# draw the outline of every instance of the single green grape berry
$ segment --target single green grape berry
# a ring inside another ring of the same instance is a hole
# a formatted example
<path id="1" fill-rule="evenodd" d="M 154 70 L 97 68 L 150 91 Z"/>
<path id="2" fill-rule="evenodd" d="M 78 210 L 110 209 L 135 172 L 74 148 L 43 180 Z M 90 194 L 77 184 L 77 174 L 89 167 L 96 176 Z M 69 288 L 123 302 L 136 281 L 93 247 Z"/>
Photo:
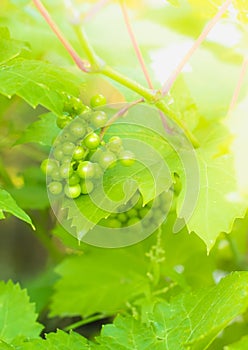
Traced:
<path id="1" fill-rule="evenodd" d="M 122 151 L 123 151 L 123 147 L 121 138 L 117 136 L 113 136 L 113 138 L 112 136 L 107 144 L 107 148 L 111 151 L 118 154 Z"/>
<path id="2" fill-rule="evenodd" d="M 60 181 L 61 179 L 59 168 L 58 166 L 58 168 L 53 170 L 51 174 L 52 179 L 55 181 Z"/>
<path id="3" fill-rule="evenodd" d="M 66 162 L 67 163 L 63 163 L 60 167 L 60 174 L 63 179 L 68 179 L 71 175 L 72 177 L 73 172 L 73 168 L 72 168 L 71 164 Z"/>
<path id="4" fill-rule="evenodd" d="M 132 166 L 135 162 L 135 155 L 130 151 L 126 151 L 128 150 L 121 152 L 119 155 L 119 157 L 121 164 L 127 167 L 128 167 Z"/>
<path id="5" fill-rule="evenodd" d="M 143 218 L 149 213 L 150 209 L 146 206 L 144 207 L 143 208 L 139 210 L 139 215 L 142 219 Z"/>
<path id="6" fill-rule="evenodd" d="M 95 174 L 95 170 L 94 165 L 92 162 L 88 161 L 82 161 L 84 162 L 80 162 L 77 169 L 77 174 L 78 174 L 80 178 L 84 179 L 88 179 L 93 178 Z"/>
<path id="7" fill-rule="evenodd" d="M 56 160 L 52 159 L 47 159 L 43 160 L 40 167 L 43 173 L 47 175 L 47 176 L 51 176 L 52 172 L 58 169 L 58 164 Z"/>
<path id="8" fill-rule="evenodd" d="M 57 146 L 53 151 L 53 155 L 56 160 L 61 161 L 64 157 L 64 153 L 61 146 Z"/>
<path id="9" fill-rule="evenodd" d="M 86 133 L 86 129 L 87 125 L 84 121 L 78 120 L 77 120 L 72 123 L 71 124 L 69 128 L 71 133 L 77 138 L 83 137 Z"/>
<path id="10" fill-rule="evenodd" d="M 127 222 L 127 226 L 131 226 L 136 224 L 140 222 L 140 219 L 137 217 L 134 217 L 130 218 Z"/>
<path id="11" fill-rule="evenodd" d="M 64 188 L 64 192 L 67 197 L 70 198 L 74 199 L 79 197 L 81 193 L 81 188 L 80 184 L 78 184 L 71 186 L 70 185 L 66 184 Z"/>
<path id="12" fill-rule="evenodd" d="M 111 219 L 107 219 L 107 226 L 110 228 L 120 228 L 122 227 L 122 223 L 117 219 L 113 219 L 115 218 Z"/>
<path id="13" fill-rule="evenodd" d="M 90 104 L 92 108 L 95 108 L 106 104 L 106 100 L 105 96 L 101 95 L 103 94 L 98 94 L 94 96 L 93 96 L 90 101 Z"/>
<path id="14" fill-rule="evenodd" d="M 97 163 L 93 163 L 94 165 L 94 173 L 95 171 L 94 175 L 94 179 L 98 179 L 102 177 L 103 175 L 103 171 L 99 164 Z"/>
<path id="15" fill-rule="evenodd" d="M 89 181 L 83 181 L 85 180 L 81 181 L 81 193 L 84 194 L 88 194 L 92 192 L 94 188 L 94 186 L 93 182 Z"/>
<path id="16" fill-rule="evenodd" d="M 75 147 L 75 144 L 71 142 L 65 142 L 64 144 L 63 142 L 62 149 L 64 154 L 67 155 L 72 155 L 74 151 Z"/>
<path id="17" fill-rule="evenodd" d="M 91 120 L 92 125 L 96 128 L 101 128 L 105 126 L 108 120 L 107 114 L 103 111 L 97 111 L 93 113 Z"/>
<path id="18" fill-rule="evenodd" d="M 129 217 L 127 218 L 137 217 L 138 215 L 138 211 L 134 208 L 129 209 L 126 213 L 126 215 Z"/>
<path id="19" fill-rule="evenodd" d="M 114 166 L 115 166 L 116 162 L 116 157 L 114 153 L 109 151 L 105 151 L 107 152 L 104 152 L 99 156 L 98 161 L 100 165 L 103 169 L 110 168 Z"/>
<path id="20" fill-rule="evenodd" d="M 66 114 L 62 115 L 58 117 L 57 116 L 56 122 L 57 126 L 61 129 L 63 129 L 69 125 L 73 119 L 70 115 Z"/>
<path id="21" fill-rule="evenodd" d="M 80 178 L 77 173 L 74 172 L 67 180 L 68 184 L 71 186 L 73 186 L 79 183 L 81 179 Z"/>
<path id="22" fill-rule="evenodd" d="M 126 214 L 124 213 L 120 213 L 117 215 L 117 219 L 122 223 L 125 223 L 128 219 Z"/>
<path id="23" fill-rule="evenodd" d="M 80 99 L 73 96 L 71 99 L 72 107 L 73 105 L 73 110 L 74 114 L 78 115 L 81 114 L 84 109 L 85 106 L 84 105 Z"/>
<path id="24" fill-rule="evenodd" d="M 63 188 L 63 187 L 62 183 L 61 183 L 57 181 L 52 181 L 54 182 L 49 183 L 48 188 L 50 193 L 54 195 L 58 195 L 62 192 Z"/>
<path id="25" fill-rule="evenodd" d="M 76 147 L 73 154 L 73 159 L 77 160 L 81 160 L 85 157 L 86 153 L 85 149 L 81 146 L 76 146 Z"/>
<path id="26" fill-rule="evenodd" d="M 97 148 L 100 144 L 100 137 L 95 133 L 91 133 L 87 135 L 84 140 L 84 145 L 89 149 L 93 149 Z"/>

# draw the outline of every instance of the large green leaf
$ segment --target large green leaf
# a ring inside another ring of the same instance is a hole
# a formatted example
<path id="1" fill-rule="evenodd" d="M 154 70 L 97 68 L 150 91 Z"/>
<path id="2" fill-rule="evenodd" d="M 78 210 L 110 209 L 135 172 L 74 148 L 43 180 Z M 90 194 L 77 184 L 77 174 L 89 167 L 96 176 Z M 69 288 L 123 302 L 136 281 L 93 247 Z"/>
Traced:
<path id="1" fill-rule="evenodd" d="M 21 97 L 33 107 L 35 107 L 40 104 L 57 114 L 61 114 L 63 109 L 63 98 L 62 91 L 77 96 L 79 93 L 79 88 L 82 83 L 80 76 L 76 76 L 75 74 L 64 69 L 43 61 L 20 59 L 14 59 L 7 63 L 0 66 L 0 93 L 6 96 L 10 97 L 15 94 Z"/>
<path id="2" fill-rule="evenodd" d="M 248 289 L 247 284 L 248 276 L 248 272 L 236 272 L 225 278 L 216 286 L 191 294 L 182 294 L 169 302 L 162 302 L 157 304 L 152 312 L 148 317 L 149 321 L 147 325 L 141 323 L 130 317 L 117 317 L 113 325 L 104 326 L 101 336 L 97 339 L 105 350 L 113 350 L 118 348 L 120 350 L 130 350 L 134 349 L 141 350 L 151 349 L 162 350 L 170 350 L 174 349 L 181 350 L 189 349 L 196 350 L 203 350 L 207 348 L 220 331 L 226 327 L 230 321 L 243 312 L 244 312 L 248 305 Z"/>
<path id="3" fill-rule="evenodd" d="M 60 131 L 56 124 L 56 116 L 52 113 L 47 113 L 40 116 L 40 120 L 36 121 L 28 126 L 29 127 L 25 130 L 20 139 L 17 140 L 17 144 L 32 142 L 42 144 L 40 145 L 45 145 L 52 146 L 53 142 Z"/>
<path id="4" fill-rule="evenodd" d="M 1 281 L 0 284 L 0 339 L 6 342 L 10 342 L 17 337 L 22 336 L 32 338 L 37 338 L 42 329 L 42 326 L 36 322 L 37 315 L 35 313 L 35 309 L 34 304 L 29 304 L 29 299 L 27 295 L 25 290 L 21 290 L 20 286 L 18 284 L 14 285 L 10 280 L 7 284 Z"/>
<path id="5" fill-rule="evenodd" d="M 114 314 L 122 309 L 127 301 L 132 299 L 146 292 L 149 282 L 146 276 L 147 266 L 148 261 L 144 256 L 144 251 L 142 251 L 142 246 L 135 246 L 130 248 L 109 250 L 111 249 L 91 248 L 81 256 L 72 256 L 67 258 L 57 267 L 56 271 L 60 277 L 58 281 L 55 285 L 55 292 L 52 298 L 51 309 L 51 315 L 69 316 L 81 315 L 83 318 L 96 313 L 101 313 L 106 316 Z"/>
<path id="6" fill-rule="evenodd" d="M 5 217 L 3 212 L 7 212 L 26 222 L 32 226 L 34 230 L 34 225 L 33 225 L 31 220 L 29 216 L 17 205 L 15 201 L 8 192 L 0 188 L 0 219 L 6 218 Z"/>

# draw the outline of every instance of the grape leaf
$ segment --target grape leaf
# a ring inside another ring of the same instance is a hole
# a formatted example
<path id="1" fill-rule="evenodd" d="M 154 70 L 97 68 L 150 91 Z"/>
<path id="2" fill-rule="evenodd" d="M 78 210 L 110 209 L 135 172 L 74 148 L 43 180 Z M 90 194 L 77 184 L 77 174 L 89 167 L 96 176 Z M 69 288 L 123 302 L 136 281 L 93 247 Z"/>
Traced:
<path id="1" fill-rule="evenodd" d="M 15 350 L 57 350 L 61 349 L 66 350 L 91 350 L 95 349 L 95 345 L 83 337 L 76 333 L 72 332 L 68 334 L 60 330 L 55 333 L 50 333 L 46 335 L 46 339 L 35 339 L 23 341 L 17 341 L 9 348 Z M 0 347 L 1 350 L 3 349 Z M 8 348 L 5 349 L 8 350 Z M 1 347 L 1 342 L 0 345 Z"/>
<path id="2" fill-rule="evenodd" d="M 78 96 L 80 84 L 82 87 L 82 79 L 81 77 L 54 65 L 41 61 L 20 59 L 16 59 L 0 66 L 0 78 L 1 82 L 0 91 L 5 96 L 10 97 L 15 94 L 21 97 L 33 107 L 36 107 L 39 103 L 56 114 L 61 114 L 63 109 L 63 100 L 62 91 L 72 95 Z"/>
<path id="3" fill-rule="evenodd" d="M 15 201 L 10 194 L 6 191 L 0 188 L 0 219 L 6 218 L 5 217 L 3 213 L 4 212 L 8 212 L 20 219 L 26 222 L 31 225 L 33 229 L 35 229 L 33 224 L 29 216 L 17 205 Z"/>
<path id="4" fill-rule="evenodd" d="M 149 321 L 147 325 L 142 324 L 131 317 L 124 317 L 118 316 L 112 325 L 104 326 L 100 337 L 97 338 L 98 342 L 107 350 L 117 349 L 122 350 L 143 349 L 169 350 L 173 349 L 182 350 L 186 349 L 199 350 L 206 349 L 213 340 L 228 324 L 232 320 L 246 309 L 248 305 L 248 293 L 247 280 L 248 276 L 247 272 L 236 272 L 226 277 L 216 286 L 190 294 L 182 294 L 168 302 L 161 302 L 156 304 L 153 311 L 148 316 Z M 218 312 L 211 312 L 216 309 Z"/>
<path id="5" fill-rule="evenodd" d="M 16 144 L 26 143 L 31 142 L 38 143 L 42 145 L 45 145 L 52 146 L 53 142 L 58 135 L 60 131 L 56 124 L 56 116 L 52 113 L 45 113 L 47 114 L 42 114 L 39 118 L 41 119 L 37 121 L 36 121 L 28 126 L 28 127 L 24 132 L 22 136 L 17 140 Z"/>
<path id="6" fill-rule="evenodd" d="M 248 336 L 245 336 L 243 337 L 237 342 L 224 347 L 224 350 L 243 350 L 248 348 Z"/>
<path id="7" fill-rule="evenodd" d="M 144 259 L 144 251 L 142 251 L 142 244 L 124 249 L 116 249 L 112 250 L 92 247 L 81 256 L 73 256 L 66 259 L 56 268 L 56 272 L 59 274 L 60 278 L 55 285 L 55 292 L 52 298 L 51 307 L 51 316 L 67 316 L 80 315 L 84 317 L 97 313 L 101 313 L 106 316 L 114 314 L 123 308 L 126 302 L 143 293 L 147 290 L 149 282 L 146 273 L 148 260 Z M 138 252 L 141 248 L 141 254 Z"/>
<path id="8" fill-rule="evenodd" d="M 29 299 L 27 295 L 25 290 L 21 290 L 20 286 L 18 284 L 14 285 L 10 280 L 7 284 L 1 281 L 0 284 L 0 340 L 7 342 L 11 342 L 15 338 L 19 336 L 23 336 L 33 338 L 38 337 L 42 329 L 42 326 L 36 322 L 36 316 L 34 309 L 35 309 L 34 305 L 29 303 Z"/>
<path id="9" fill-rule="evenodd" d="M 197 150 L 198 162 L 200 177 L 199 182 L 196 180 L 195 186 L 199 186 L 198 191 L 198 197 L 192 198 L 195 202 L 195 208 L 190 218 L 187 218 L 186 224 L 189 232 L 194 231 L 206 243 L 208 251 L 212 248 L 218 236 L 221 232 L 230 232 L 235 219 L 245 215 L 246 208 L 246 204 L 239 194 L 237 187 L 237 180 L 235 174 L 233 163 L 233 157 L 230 155 L 224 155 L 216 158 L 212 157 L 207 157 L 202 150 Z M 179 197 L 179 210 L 178 208 L 179 217 L 186 217 L 187 213 L 187 204 L 183 203 L 184 193 L 187 183 Z M 180 214 L 180 208 L 184 205 L 184 215 Z"/>
<path id="10" fill-rule="evenodd" d="M 3 64 L 15 58 L 16 58 L 28 49 L 27 44 L 23 42 L 11 39 L 10 36 L 8 29 L 3 27 L 0 27 L 0 64 Z"/>

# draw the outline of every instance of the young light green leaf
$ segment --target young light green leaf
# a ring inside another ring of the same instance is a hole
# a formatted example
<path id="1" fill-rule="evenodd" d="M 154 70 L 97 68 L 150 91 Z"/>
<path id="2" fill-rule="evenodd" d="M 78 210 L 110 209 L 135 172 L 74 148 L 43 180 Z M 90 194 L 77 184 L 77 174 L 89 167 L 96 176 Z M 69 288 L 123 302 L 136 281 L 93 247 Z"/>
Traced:
<path id="1" fill-rule="evenodd" d="M 15 59 L 1 66 L 0 67 L 0 79 L 1 83 L 0 88 L 0 93 L 6 96 L 10 97 L 15 94 L 21 97 L 33 107 L 36 107 L 39 103 L 56 114 L 61 114 L 63 109 L 63 100 L 62 91 L 77 96 L 79 93 L 79 87 L 82 86 L 82 81 L 81 77 L 54 65 L 42 61 L 19 59 Z"/>
<path id="2" fill-rule="evenodd" d="M 52 298 L 51 309 L 51 316 L 71 316 L 80 315 L 83 317 L 87 317 L 96 313 L 101 313 L 106 316 L 115 314 L 124 307 L 126 302 L 143 293 L 147 290 L 149 281 L 146 276 L 147 264 L 148 261 L 144 258 L 144 250 L 141 255 L 138 250 L 142 248 L 138 245 L 130 248 L 112 250 L 92 247 L 81 256 L 73 256 L 66 259 L 57 267 L 56 271 L 61 277 L 55 285 L 55 292 Z"/>
<path id="3" fill-rule="evenodd" d="M 6 191 L 0 188 L 0 219 L 2 219 L 5 217 L 3 212 L 7 212 L 26 222 L 31 225 L 34 230 L 34 226 L 30 218 L 17 204 L 10 194 Z"/>
<path id="4" fill-rule="evenodd" d="M 36 121 L 28 126 L 28 127 L 24 132 L 22 136 L 18 139 L 16 143 L 18 144 L 31 142 L 38 143 L 42 145 L 45 145 L 52 146 L 53 142 L 58 135 L 60 131 L 56 124 L 56 116 L 52 113 L 45 113 L 47 114 L 42 114 L 39 118 L 41 119 L 37 121 Z"/>
<path id="5" fill-rule="evenodd" d="M 19 336 L 23 336 L 31 338 L 37 338 L 43 327 L 36 322 L 37 315 L 35 313 L 35 309 L 34 304 L 30 304 L 29 299 L 27 295 L 25 290 L 21 290 L 20 286 L 18 284 L 14 285 L 10 280 L 7 284 L 1 281 L 0 284 L 0 339 L 5 342 L 9 343 L 14 339 Z"/>

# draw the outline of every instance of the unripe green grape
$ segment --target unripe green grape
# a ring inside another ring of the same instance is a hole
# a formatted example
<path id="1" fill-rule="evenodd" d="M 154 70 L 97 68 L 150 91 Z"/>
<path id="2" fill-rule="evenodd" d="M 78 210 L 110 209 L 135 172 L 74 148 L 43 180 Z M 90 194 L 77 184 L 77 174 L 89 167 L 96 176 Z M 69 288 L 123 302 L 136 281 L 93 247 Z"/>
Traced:
<path id="1" fill-rule="evenodd" d="M 88 161 L 82 161 L 84 162 L 80 162 L 77 169 L 77 172 L 80 178 L 87 179 L 93 178 L 95 174 L 95 170 L 94 165 L 92 162 Z"/>
<path id="2" fill-rule="evenodd" d="M 73 169 L 70 163 L 63 163 L 60 167 L 60 174 L 62 178 L 67 179 L 71 176 L 72 176 L 73 172 Z"/>
<path id="3" fill-rule="evenodd" d="M 61 179 L 59 168 L 58 166 L 58 168 L 53 170 L 51 174 L 52 179 L 56 181 L 60 181 Z"/>
<path id="4" fill-rule="evenodd" d="M 93 149 L 97 148 L 100 144 L 100 137 L 95 133 L 91 133 L 87 135 L 84 140 L 84 144 L 87 148 L 91 150 L 92 149 Z"/>
<path id="5" fill-rule="evenodd" d="M 71 133 L 67 131 L 63 131 L 63 132 L 61 136 L 61 141 L 63 142 L 74 141 L 74 137 Z"/>
<path id="6" fill-rule="evenodd" d="M 73 154 L 73 159 L 77 160 L 81 160 L 85 157 L 86 153 L 85 149 L 81 146 L 76 146 L 76 147 Z"/>
<path id="7" fill-rule="evenodd" d="M 98 159 L 98 161 L 100 165 L 103 169 L 110 168 L 112 168 L 116 163 L 116 157 L 114 153 L 109 151 L 105 151 L 107 152 L 103 152 Z"/>
<path id="8" fill-rule="evenodd" d="M 60 182 L 56 181 L 52 181 L 54 182 L 49 183 L 48 188 L 51 194 L 55 195 L 59 195 L 61 192 L 62 194 L 63 186 Z"/>
<path id="9" fill-rule="evenodd" d="M 71 116 L 65 114 L 63 115 L 62 115 L 58 117 L 57 116 L 56 122 L 57 126 L 61 129 L 63 129 L 71 123 L 73 119 Z"/>
<path id="10" fill-rule="evenodd" d="M 64 144 L 63 142 L 62 149 L 65 155 L 72 155 L 75 149 L 75 144 L 71 142 L 65 142 Z"/>
<path id="11" fill-rule="evenodd" d="M 105 96 L 102 95 L 102 94 L 98 94 L 94 96 L 93 95 L 90 101 L 90 104 L 92 108 L 95 108 L 106 104 L 106 100 Z"/>
<path id="12" fill-rule="evenodd" d="M 119 157 L 121 164 L 127 167 L 128 167 L 132 166 L 135 162 L 135 155 L 130 151 L 129 151 L 125 150 L 127 151 L 122 151 L 119 155 Z"/>
<path id="13" fill-rule="evenodd" d="M 66 97 L 65 95 L 64 110 L 67 112 L 71 114 L 76 115 L 80 114 L 84 109 L 84 106 L 81 100 L 80 99 L 73 96 L 67 95 Z"/>
<path id="14" fill-rule="evenodd" d="M 71 186 L 73 186 L 79 183 L 81 180 L 77 173 L 74 172 L 67 180 L 68 184 Z"/>
<path id="15" fill-rule="evenodd" d="M 43 173 L 47 175 L 48 176 L 50 176 L 51 175 L 53 171 L 58 169 L 58 164 L 56 160 L 52 159 L 46 159 L 44 160 L 43 160 L 40 167 Z"/>
<path id="16" fill-rule="evenodd" d="M 97 128 L 101 128 L 105 126 L 108 120 L 107 114 L 103 111 L 97 111 L 93 113 L 91 120 L 92 125 Z"/>
<path id="17" fill-rule="evenodd" d="M 127 222 L 127 226 L 131 226 L 136 224 L 140 222 L 140 219 L 137 217 L 134 217 L 130 218 Z"/>
<path id="18" fill-rule="evenodd" d="M 129 210 L 126 212 L 126 215 L 129 217 L 127 218 L 137 217 L 138 215 L 138 211 L 135 209 L 133 208 Z"/>
<path id="19" fill-rule="evenodd" d="M 122 151 L 123 151 L 123 147 L 121 138 L 117 136 L 113 136 L 113 138 L 112 136 L 107 144 L 107 148 L 111 151 L 118 154 Z"/>
<path id="20" fill-rule="evenodd" d="M 143 208 L 139 210 L 139 215 L 142 219 L 143 218 L 149 213 L 150 209 L 151 208 L 149 208 L 147 206 L 143 207 Z"/>
<path id="21" fill-rule="evenodd" d="M 94 188 L 94 186 L 93 182 L 89 181 L 81 181 L 81 193 L 84 194 L 88 194 L 92 192 Z"/>
<path id="22" fill-rule="evenodd" d="M 81 193 L 81 188 L 80 184 L 77 184 L 73 186 L 71 186 L 67 184 L 66 186 L 65 184 L 64 191 L 65 195 L 69 198 L 70 198 L 74 199 L 79 197 Z"/>
<path id="23" fill-rule="evenodd" d="M 77 120 L 72 123 L 71 124 L 69 128 L 71 133 L 77 138 L 82 137 L 86 134 L 86 130 L 87 124 L 83 121 Z"/>
<path id="24" fill-rule="evenodd" d="M 126 214 L 124 213 L 120 213 L 117 215 L 117 219 L 122 223 L 125 223 L 127 220 L 128 219 Z"/>
<path id="25" fill-rule="evenodd" d="M 54 149 L 53 154 L 54 158 L 58 160 L 59 161 L 61 161 L 64 157 L 64 153 L 61 146 L 58 146 Z"/>
<path id="26" fill-rule="evenodd" d="M 115 218 L 111 219 L 107 219 L 107 226 L 110 228 L 121 228 L 122 226 L 121 222 L 117 219 L 113 219 Z"/>
<path id="27" fill-rule="evenodd" d="M 95 171 L 94 175 L 94 179 L 98 179 L 102 177 L 103 175 L 103 171 L 101 167 L 98 165 L 100 164 L 94 163 L 93 162 L 94 166 L 94 173 Z"/>

